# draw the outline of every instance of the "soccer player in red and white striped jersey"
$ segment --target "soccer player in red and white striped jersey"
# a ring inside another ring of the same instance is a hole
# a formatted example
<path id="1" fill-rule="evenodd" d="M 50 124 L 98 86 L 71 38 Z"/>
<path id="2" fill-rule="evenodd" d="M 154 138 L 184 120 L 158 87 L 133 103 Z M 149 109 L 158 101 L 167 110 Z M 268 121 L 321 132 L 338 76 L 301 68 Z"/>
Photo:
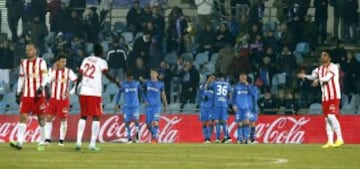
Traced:
<path id="1" fill-rule="evenodd" d="M 66 133 L 67 129 L 67 118 L 69 110 L 69 89 L 70 81 L 74 82 L 78 79 L 74 72 L 70 69 L 66 67 L 66 56 L 63 52 L 57 56 L 55 66 L 49 70 L 49 76 L 43 81 L 42 88 L 44 88 L 50 82 L 50 94 L 51 92 L 50 100 L 48 105 L 48 109 L 47 120 L 45 127 L 46 133 L 46 138 L 45 142 L 50 144 L 51 140 L 52 126 L 52 122 L 55 116 L 57 116 L 61 119 L 60 128 L 60 134 L 59 141 L 58 145 L 63 146 Z"/>
<path id="2" fill-rule="evenodd" d="M 40 86 L 47 75 L 47 65 L 45 61 L 41 58 L 37 57 L 38 55 L 36 47 L 34 44 L 26 44 L 26 52 L 27 58 L 21 61 L 20 66 L 18 82 L 18 86 L 16 94 L 16 100 L 19 104 L 21 100 L 20 109 L 20 119 L 18 125 L 17 142 L 10 142 L 11 146 L 20 150 L 22 149 L 23 143 L 25 138 L 26 124 L 29 115 L 37 115 L 40 127 L 40 138 L 39 142 L 38 151 L 44 151 L 45 131 L 44 127 L 45 125 L 45 114 L 47 107 L 45 95 L 44 91 L 38 92 L 37 90 Z"/>
<path id="3" fill-rule="evenodd" d="M 322 65 L 314 69 L 311 75 L 307 75 L 302 73 L 297 75 L 300 78 L 306 78 L 314 81 L 314 85 L 320 83 L 322 94 L 322 107 L 325 118 L 326 126 L 326 130 L 328 137 L 328 142 L 322 147 L 325 148 L 334 147 L 338 147 L 344 144 L 340 124 L 337 118 L 337 114 L 338 116 L 340 111 L 339 109 L 341 97 L 340 82 L 339 76 L 340 72 L 339 67 L 335 64 L 331 62 L 330 51 L 324 50 L 321 54 L 321 59 Z M 334 144 L 333 139 L 334 131 L 335 131 L 337 138 L 336 142 Z"/>

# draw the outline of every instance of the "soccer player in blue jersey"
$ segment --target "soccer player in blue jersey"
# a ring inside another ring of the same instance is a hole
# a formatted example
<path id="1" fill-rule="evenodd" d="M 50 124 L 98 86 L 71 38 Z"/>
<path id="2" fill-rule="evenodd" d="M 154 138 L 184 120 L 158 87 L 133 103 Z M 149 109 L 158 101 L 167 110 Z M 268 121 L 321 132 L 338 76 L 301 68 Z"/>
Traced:
<path id="1" fill-rule="evenodd" d="M 159 74 L 157 70 L 155 69 L 151 69 L 150 72 L 150 80 L 145 81 L 144 83 L 145 105 L 146 105 L 145 110 L 147 129 L 148 128 L 152 135 L 152 143 L 157 143 L 158 139 L 158 135 L 160 115 L 161 107 L 162 104 L 161 99 L 163 102 L 165 110 L 168 104 L 166 98 L 164 86 L 164 83 L 158 80 L 158 76 Z"/>
<path id="2" fill-rule="evenodd" d="M 255 141 L 255 133 L 256 123 L 258 119 L 258 116 L 259 108 L 257 104 L 257 102 L 259 98 L 260 92 L 257 86 L 256 86 L 250 82 L 251 79 L 249 79 L 249 88 L 250 93 L 249 98 L 250 96 L 249 102 L 251 115 L 249 119 L 250 121 L 250 139 L 251 143 L 254 143 Z"/>
<path id="3" fill-rule="evenodd" d="M 240 73 L 239 78 L 239 83 L 235 84 L 233 88 L 233 98 L 232 96 L 233 102 L 233 107 L 232 107 L 236 115 L 235 120 L 238 125 L 237 131 L 238 137 L 237 143 L 248 143 L 250 135 L 250 118 L 254 119 L 253 118 L 253 114 L 251 109 L 253 108 L 251 100 L 250 87 L 250 86 L 247 80 L 247 74 L 245 73 Z"/>
<path id="4" fill-rule="evenodd" d="M 199 96 L 201 97 L 200 100 L 200 120 L 202 123 L 202 127 L 204 138 L 204 143 L 208 144 L 211 143 L 211 140 L 210 140 L 213 129 L 213 124 L 211 124 L 213 108 L 213 101 L 214 91 L 210 89 L 207 89 L 207 86 L 215 80 L 215 75 L 211 74 L 212 75 L 208 75 L 207 81 L 200 85 L 200 92 Z"/>
<path id="5" fill-rule="evenodd" d="M 139 107 L 140 105 L 139 96 L 143 96 L 142 88 L 140 84 L 137 80 L 134 80 L 134 76 L 133 76 L 132 72 L 128 71 L 126 74 L 126 80 L 121 83 L 121 86 L 118 93 L 116 97 L 116 106 L 119 107 L 119 103 L 121 96 L 122 92 L 124 96 L 123 111 L 124 117 L 128 140 L 128 143 L 132 143 L 132 140 L 130 126 L 131 122 L 135 122 L 136 131 L 136 135 L 135 142 L 137 142 L 139 137 Z"/>
<path id="6" fill-rule="evenodd" d="M 224 80 L 224 74 L 220 73 L 217 75 L 217 79 L 214 82 L 209 85 L 209 88 L 213 90 L 214 92 L 214 113 L 213 111 L 216 133 L 216 138 L 215 143 L 220 143 L 220 132 L 221 128 L 220 125 L 222 126 L 224 135 L 223 143 L 230 143 L 231 141 L 227 128 L 228 112 L 227 114 L 228 108 L 228 106 L 232 89 L 230 83 Z"/>

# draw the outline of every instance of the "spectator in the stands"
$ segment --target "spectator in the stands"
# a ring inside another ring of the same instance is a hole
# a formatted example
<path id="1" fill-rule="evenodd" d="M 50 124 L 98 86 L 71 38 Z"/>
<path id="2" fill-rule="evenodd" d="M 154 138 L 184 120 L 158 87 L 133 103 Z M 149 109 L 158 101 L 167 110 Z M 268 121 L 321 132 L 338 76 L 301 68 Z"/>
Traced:
<path id="1" fill-rule="evenodd" d="M 317 89 L 313 89 L 315 88 L 311 86 L 312 84 L 313 83 L 309 80 L 305 78 L 304 79 L 298 78 L 297 82 L 297 86 L 299 90 L 300 98 L 299 97 L 300 107 L 303 108 L 308 108 L 309 102 L 310 104 L 309 96 L 314 96 L 314 91 Z M 306 73 L 306 70 L 303 68 L 301 68 L 300 71 L 300 73 Z"/>
<path id="2" fill-rule="evenodd" d="M 39 19 L 40 21 L 45 23 L 46 20 L 45 19 L 46 14 L 47 0 L 31 0 L 31 3 L 30 18 L 28 18 L 33 20 L 35 17 L 39 17 Z"/>
<path id="3" fill-rule="evenodd" d="M 160 32 L 162 37 L 165 33 L 165 25 L 166 25 L 164 16 L 161 12 L 161 8 L 158 4 L 157 6 L 153 6 L 152 9 L 152 21 L 156 28 Z"/>
<path id="4" fill-rule="evenodd" d="M 5 5 L 7 9 L 7 18 L 9 27 L 11 34 L 12 39 L 15 43 L 18 39 L 18 33 L 17 35 L 18 27 L 18 23 L 20 19 L 23 15 L 24 5 L 24 1 L 22 0 L 6 0 L 6 4 Z"/>
<path id="5" fill-rule="evenodd" d="M 273 52 L 276 53 L 279 51 L 279 40 L 274 36 L 274 32 L 273 31 L 269 31 L 265 33 L 264 40 L 263 39 L 264 44 L 264 48 L 266 49 L 268 48 L 272 48 Z M 273 60 L 275 59 L 271 57 L 272 61 Z"/>
<path id="6" fill-rule="evenodd" d="M 296 63 L 296 59 L 292 52 L 290 51 L 289 47 L 285 45 L 285 47 L 284 45 L 281 52 L 279 55 L 277 62 L 277 68 L 280 73 L 286 73 L 286 86 L 290 86 L 292 83 L 294 71 L 295 70 L 297 65 Z"/>
<path id="7" fill-rule="evenodd" d="M 345 1 L 347 0 L 330 0 L 329 3 L 332 7 L 333 6 L 334 11 L 333 12 L 334 23 L 333 27 L 334 37 L 337 39 L 342 39 L 344 35 L 344 9 Z M 340 28 L 340 32 L 339 30 Z"/>
<path id="8" fill-rule="evenodd" d="M 276 12 L 276 16 L 279 22 L 281 23 L 286 22 L 287 16 L 290 9 L 293 4 L 293 0 L 275 0 L 273 4 L 273 6 L 277 9 Z"/>
<path id="9" fill-rule="evenodd" d="M 61 52 L 72 53 L 70 44 L 66 41 L 63 33 L 61 32 L 59 32 L 56 36 L 56 40 L 54 45 L 51 50 L 52 50 L 52 52 L 56 57 Z"/>
<path id="10" fill-rule="evenodd" d="M 296 98 L 294 97 L 294 93 L 290 91 L 288 91 L 285 98 L 282 102 L 281 107 L 282 105 L 285 109 L 285 110 L 284 114 L 287 115 L 298 115 L 298 112 L 300 108 Z"/>
<path id="11" fill-rule="evenodd" d="M 249 14 L 250 5 L 250 1 L 248 0 L 230 0 L 230 6 L 232 7 L 231 10 L 231 15 L 238 19 L 239 18 L 241 17 L 239 16 L 248 16 Z"/>
<path id="12" fill-rule="evenodd" d="M 62 2 L 60 5 L 60 9 L 55 13 L 54 14 L 54 18 L 53 22 L 50 22 L 52 30 L 51 28 L 51 32 L 52 31 L 56 33 L 61 32 L 65 32 L 67 28 L 67 22 L 69 18 L 70 12 L 66 6 L 65 3 Z"/>
<path id="13" fill-rule="evenodd" d="M 112 8 L 112 4 L 114 0 L 99 0 L 100 2 L 99 6 L 100 12 L 100 24 L 104 24 L 103 23 L 110 12 Z"/>
<path id="14" fill-rule="evenodd" d="M 234 43 L 234 39 L 231 34 L 226 24 L 224 23 L 222 24 L 221 24 L 215 33 L 214 40 L 214 52 L 218 52 L 220 49 L 225 47 L 226 46 L 235 44 Z"/>
<path id="15" fill-rule="evenodd" d="M 85 16 L 85 24 L 87 35 L 87 41 L 92 43 L 96 43 L 98 42 L 98 38 L 100 30 L 100 23 L 99 16 L 96 11 L 97 11 L 97 8 L 95 7 L 91 7 L 90 10 L 86 10 L 88 11 Z"/>
<path id="16" fill-rule="evenodd" d="M 132 71 L 134 75 L 134 79 L 141 81 L 139 82 L 144 82 L 144 80 L 149 79 L 150 75 L 150 71 L 146 66 L 144 63 L 143 59 L 140 57 L 136 59 L 136 65 L 133 69 L 132 67 Z"/>
<path id="17" fill-rule="evenodd" d="M 171 85 L 171 81 L 173 77 L 173 75 L 169 65 L 165 60 L 164 60 L 160 62 L 159 71 L 159 80 L 160 80 L 164 82 L 165 92 L 168 104 L 169 102 L 170 104 L 170 97 Z"/>
<path id="18" fill-rule="evenodd" d="M 175 51 L 178 55 L 182 54 L 185 50 L 185 44 L 184 37 L 186 34 L 187 22 L 184 16 L 183 12 L 181 8 L 175 6 L 171 11 L 168 17 L 168 26 L 166 31 L 167 35 L 167 52 L 170 52 Z"/>
<path id="19" fill-rule="evenodd" d="M 112 76 L 113 77 L 120 80 L 120 81 L 124 80 L 124 74 L 126 70 L 128 54 L 129 50 L 128 46 L 123 42 L 124 40 L 125 39 L 121 36 L 118 38 L 114 38 L 112 45 L 112 49 L 107 52 L 107 56 L 106 58 L 107 60 L 110 73 Z"/>
<path id="20" fill-rule="evenodd" d="M 284 46 L 285 45 L 289 46 L 290 49 L 293 50 L 295 46 L 293 39 L 294 39 L 293 36 L 293 32 L 291 32 L 288 28 L 287 24 L 286 23 L 282 23 L 280 26 L 279 30 L 278 30 L 281 35 L 279 42 L 280 42 L 280 47 Z"/>
<path id="21" fill-rule="evenodd" d="M 270 87 L 271 85 L 271 81 L 274 74 L 276 70 L 274 69 L 276 69 L 273 62 L 272 64 L 272 60 L 268 57 L 264 57 L 261 64 L 260 63 L 260 67 L 258 71 L 258 77 L 257 81 L 261 84 L 257 86 L 262 90 L 266 87 Z"/>
<path id="22" fill-rule="evenodd" d="M 147 27 L 147 23 L 152 22 L 153 18 L 152 20 L 152 11 L 149 5 L 147 5 L 143 7 L 143 12 L 140 14 L 139 19 L 140 17 L 141 29 L 142 31 L 146 31 Z"/>
<path id="23" fill-rule="evenodd" d="M 226 47 L 222 49 L 220 49 L 218 59 L 216 61 L 216 68 L 217 72 L 220 72 L 225 75 L 228 75 L 228 70 L 231 63 L 234 57 L 235 57 L 234 52 L 234 48 L 229 46 Z"/>
<path id="24" fill-rule="evenodd" d="M 360 62 L 355 59 L 354 54 L 353 52 L 348 52 L 347 55 L 345 62 L 343 63 L 342 70 L 343 70 L 345 74 L 344 81 L 344 93 L 347 94 L 355 93 L 359 94 L 359 93 L 357 85 L 359 85 L 360 73 Z"/>
<path id="25" fill-rule="evenodd" d="M 137 38 L 134 43 L 132 53 L 129 55 L 131 55 L 129 59 L 129 66 L 133 66 L 136 59 L 140 57 L 144 63 L 147 63 L 149 59 L 149 52 L 151 41 L 151 33 L 149 32 L 144 32 L 143 36 Z"/>
<path id="26" fill-rule="evenodd" d="M 78 72 L 79 69 L 82 62 L 84 58 L 88 56 L 88 55 L 85 50 L 84 48 L 77 48 L 75 52 L 69 55 L 67 66 L 68 65 L 74 72 Z"/>
<path id="27" fill-rule="evenodd" d="M 359 25 L 359 18 L 358 9 L 359 7 L 358 0 L 344 0 L 343 20 L 344 24 L 344 37 L 345 42 L 350 43 L 355 43 L 358 37 L 357 31 L 358 32 L 357 28 Z"/>
<path id="28" fill-rule="evenodd" d="M 197 88 L 199 84 L 200 80 L 200 75 L 197 69 L 193 66 L 192 61 L 191 63 L 190 61 L 185 63 L 184 69 L 180 74 L 181 82 L 182 86 L 181 99 L 181 109 L 188 101 L 191 103 L 195 103 L 196 94 L 197 92 Z"/>
<path id="29" fill-rule="evenodd" d="M 141 21 L 140 20 L 140 16 L 142 15 L 143 11 L 143 9 L 139 6 L 139 2 L 140 1 L 136 0 L 134 1 L 132 6 L 128 12 L 126 16 L 126 23 L 127 29 L 128 29 L 134 33 L 135 36 L 137 34 L 135 33 L 142 31 Z"/>
<path id="30" fill-rule="evenodd" d="M 265 7 L 262 1 L 259 1 L 251 0 L 249 13 L 249 18 L 250 24 L 258 24 L 262 23 L 262 19 L 264 14 L 263 12 L 265 8 Z"/>
<path id="31" fill-rule="evenodd" d="M 208 52 L 211 53 L 214 51 L 214 40 L 215 34 L 214 32 L 211 24 L 207 25 L 206 24 L 205 30 L 199 32 L 198 35 L 198 40 L 199 46 L 196 50 L 196 53 Z"/>
<path id="32" fill-rule="evenodd" d="M 338 63 L 342 66 L 340 67 L 344 67 L 343 63 L 345 62 L 347 54 L 347 52 L 345 48 L 345 44 L 344 41 L 340 40 L 337 40 L 337 43 L 336 48 L 332 49 L 331 52 L 332 59 L 330 60 L 334 63 Z"/>
<path id="33" fill-rule="evenodd" d="M 49 0 L 51 1 L 47 4 L 46 9 L 46 11 L 50 13 L 49 21 L 50 25 L 50 31 L 52 32 L 56 32 L 56 30 L 54 26 L 55 26 L 56 18 L 55 20 L 56 15 L 61 8 L 61 4 L 62 4 L 61 0 Z"/>
<path id="34" fill-rule="evenodd" d="M 306 15 L 304 19 L 303 26 L 303 36 L 300 38 L 300 42 L 306 42 L 310 43 L 311 47 L 315 47 L 318 43 L 317 40 L 318 42 L 317 36 L 318 38 L 318 33 L 317 29 L 315 22 L 312 21 L 312 16 L 310 15 Z"/>
<path id="35" fill-rule="evenodd" d="M 14 54 L 13 52 L 10 48 L 9 41 L 7 40 L 3 40 L 5 41 L 1 42 L 0 49 L 0 86 L 6 87 L 4 88 L 7 90 L 8 90 L 10 86 L 10 73 L 13 68 L 14 70 L 15 60 Z"/>
<path id="36" fill-rule="evenodd" d="M 82 18 L 82 14 L 83 14 L 86 8 L 86 0 L 70 0 L 69 7 L 72 10 L 76 11 L 78 17 L 81 18 Z"/>
<path id="37" fill-rule="evenodd" d="M 199 21 L 200 29 L 204 29 L 204 26 L 210 24 L 211 24 L 212 15 L 213 11 L 212 10 L 214 6 L 214 1 L 212 0 L 195 0 L 195 4 L 197 7 L 197 16 Z M 216 3 L 217 0 L 215 0 Z"/>
<path id="38" fill-rule="evenodd" d="M 66 39 L 71 39 L 71 37 L 75 35 L 75 34 L 81 36 L 79 37 L 84 37 L 84 35 L 86 31 L 84 25 L 84 24 L 81 18 L 79 17 L 77 12 L 73 10 L 72 12 L 71 10 L 71 17 L 66 20 L 64 24 L 66 24 L 66 26 L 64 34 Z"/>
<path id="39" fill-rule="evenodd" d="M 261 63 L 263 54 L 264 52 L 264 50 L 262 36 L 258 34 L 259 35 L 256 35 L 254 40 L 250 42 L 250 45 L 249 45 L 251 52 L 251 56 L 250 61 L 251 59 L 252 64 L 256 64 Z"/>
<path id="40" fill-rule="evenodd" d="M 319 40 L 321 45 L 322 44 L 327 43 L 326 41 L 327 39 L 327 30 L 328 12 L 328 0 L 314 0 L 315 14 L 315 22 L 317 30 L 317 36 L 318 34 L 317 40 Z"/>
<path id="41" fill-rule="evenodd" d="M 268 86 L 266 89 L 265 87 L 265 93 L 263 97 L 259 98 L 259 99 L 257 103 L 260 110 L 260 114 L 269 115 L 276 115 L 278 112 L 278 102 L 276 98 L 271 94 L 270 89 Z"/>
<path id="42" fill-rule="evenodd" d="M 48 34 L 48 30 L 44 21 L 41 20 L 39 16 L 36 16 L 33 20 L 31 24 L 29 26 L 27 30 L 25 30 L 30 37 L 32 43 L 33 42 L 37 46 L 40 53 L 41 55 L 45 50 L 45 38 Z"/>
<path id="43" fill-rule="evenodd" d="M 250 28 L 250 26 L 249 21 L 247 16 L 241 16 L 239 22 L 239 27 L 238 25 L 239 29 L 238 32 L 237 39 L 241 38 L 246 34 L 247 34 Z M 238 43 L 238 40 L 237 41 Z"/>

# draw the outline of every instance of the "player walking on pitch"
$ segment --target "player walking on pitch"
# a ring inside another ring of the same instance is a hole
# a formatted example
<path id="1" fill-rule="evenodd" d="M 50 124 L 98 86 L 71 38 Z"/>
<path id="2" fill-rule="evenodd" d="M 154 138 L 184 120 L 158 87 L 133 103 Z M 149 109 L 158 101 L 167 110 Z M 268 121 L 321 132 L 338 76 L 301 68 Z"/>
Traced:
<path id="1" fill-rule="evenodd" d="M 320 83 L 322 94 L 322 107 L 325 118 L 326 126 L 326 130 L 328 138 L 328 142 L 321 147 L 325 148 L 334 147 L 338 147 L 344 144 L 340 124 L 336 116 L 339 115 L 339 106 L 341 98 L 340 84 L 339 77 L 339 69 L 337 65 L 331 62 L 331 57 L 329 51 L 325 50 L 321 54 L 321 61 L 322 65 L 313 70 L 312 75 L 307 75 L 303 73 L 298 74 L 298 78 L 305 78 L 315 81 L 312 83 L 316 84 Z M 333 139 L 334 131 L 335 131 L 337 138 L 336 142 L 334 144 Z"/>
<path id="2" fill-rule="evenodd" d="M 94 56 L 90 56 L 84 59 L 80 67 L 78 76 L 78 80 L 76 84 L 76 94 L 79 87 L 80 93 L 79 91 L 80 112 L 81 116 L 78 122 L 76 150 L 80 150 L 81 148 L 83 133 L 85 128 L 86 120 L 88 116 L 92 116 L 92 123 L 91 138 L 89 148 L 89 150 L 94 151 L 99 151 L 99 147 L 96 147 L 96 142 L 100 127 L 100 117 L 102 114 L 102 77 L 103 73 L 111 82 L 115 83 L 120 86 L 119 82 L 118 82 L 109 74 L 107 62 L 103 58 L 103 49 L 101 45 L 97 44 L 94 47 Z M 81 85 L 79 86 L 79 82 Z"/>
<path id="3" fill-rule="evenodd" d="M 10 146 L 20 150 L 23 148 L 23 143 L 25 139 L 26 123 L 28 119 L 29 114 L 32 113 L 32 115 L 37 115 L 40 128 L 40 135 L 39 144 L 37 148 L 38 151 L 44 151 L 45 137 L 45 114 L 47 107 L 47 105 L 44 91 L 38 89 L 47 75 L 47 66 L 45 60 L 36 56 L 38 55 L 36 47 L 34 44 L 31 43 L 26 45 L 26 52 L 27 58 L 21 61 L 20 66 L 18 82 L 18 86 L 16 94 L 16 101 L 20 106 L 20 119 L 17 125 L 18 130 L 17 133 L 17 142 L 10 141 Z"/>
<path id="4" fill-rule="evenodd" d="M 151 79 L 146 81 L 145 80 L 144 86 L 145 104 L 145 108 L 146 124 L 148 129 L 152 135 L 152 143 L 157 143 L 158 141 L 158 136 L 159 124 L 161 108 L 161 99 L 162 99 L 164 106 L 164 110 L 168 106 L 165 93 L 164 84 L 163 82 L 158 80 L 158 76 L 159 74 L 157 70 L 155 69 L 151 69 L 150 73 Z"/>
<path id="5" fill-rule="evenodd" d="M 40 89 L 42 90 L 49 82 L 51 84 L 50 87 L 51 94 L 48 106 L 48 113 L 46 119 L 46 123 L 45 127 L 46 133 L 46 138 L 45 142 L 50 144 L 51 140 L 51 136 L 53 125 L 54 116 L 58 116 L 61 120 L 60 125 L 60 135 L 58 145 L 63 146 L 64 144 L 64 140 L 66 135 L 67 127 L 67 118 L 69 110 L 69 83 L 70 81 L 74 82 L 78 79 L 74 72 L 70 69 L 66 67 L 66 56 L 63 52 L 56 58 L 56 62 L 53 68 L 50 68 L 49 72 L 49 76 L 45 79 Z"/>

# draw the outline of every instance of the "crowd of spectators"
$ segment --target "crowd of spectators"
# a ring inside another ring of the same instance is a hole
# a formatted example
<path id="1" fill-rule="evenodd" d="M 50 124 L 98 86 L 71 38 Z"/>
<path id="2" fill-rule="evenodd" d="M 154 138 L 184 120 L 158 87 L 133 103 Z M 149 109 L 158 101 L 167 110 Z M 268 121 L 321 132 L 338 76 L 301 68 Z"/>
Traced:
<path id="1" fill-rule="evenodd" d="M 318 56 L 316 48 L 330 43 L 335 39 L 337 43 L 336 48 L 332 50 L 333 61 L 341 66 L 343 90 L 345 94 L 352 96 L 360 93 L 360 80 L 359 61 L 355 59 L 355 52 L 345 51 L 344 43 L 356 43 L 359 28 L 357 14 L 358 5 L 356 0 L 315 0 L 312 5 L 309 0 L 275 0 L 273 7 L 277 9 L 277 21 L 264 21 L 265 0 L 249 0 L 237 1 L 231 0 L 231 4 L 237 8 L 224 8 L 219 0 L 195 0 L 198 16 L 194 18 L 186 15 L 180 7 L 171 7 L 170 12 L 166 17 L 163 6 L 157 4 L 141 6 L 138 1 L 134 1 L 126 16 L 126 24 L 117 23 L 122 28 L 109 28 L 107 16 L 111 8 L 111 0 L 100 0 L 100 6 L 87 8 L 85 0 L 52 0 L 48 2 L 44 0 L 7 0 L 9 30 L 12 38 L 8 40 L 3 39 L 0 49 L 0 70 L 7 72 L 15 70 L 21 58 L 25 57 L 24 47 L 27 42 L 34 42 L 39 47 L 40 55 L 47 60 L 50 67 L 53 62 L 52 58 L 60 52 L 66 52 L 68 56 L 68 67 L 77 71 L 83 58 L 89 55 L 92 43 L 101 43 L 107 51 L 107 59 L 111 74 L 119 79 L 124 79 L 124 72 L 132 71 L 136 79 L 142 81 L 149 78 L 149 69 L 155 67 L 160 68 L 160 79 L 164 81 L 168 103 L 170 101 L 172 85 L 182 84 L 179 100 L 182 106 L 188 103 L 197 103 L 198 86 L 205 76 L 216 71 L 225 74 L 230 82 L 235 83 L 239 72 L 247 72 L 253 83 L 259 87 L 263 96 L 259 101 L 261 110 L 268 109 L 275 109 L 271 111 L 261 112 L 267 114 L 276 114 L 280 106 L 287 108 L 284 114 L 296 114 L 300 108 L 307 108 L 311 103 L 320 101 L 320 90 L 308 81 L 295 78 L 297 73 L 301 71 L 309 72 L 317 63 Z M 334 37 L 327 37 L 326 28 L 328 17 L 327 13 L 329 4 L 335 8 L 335 19 L 334 30 Z M 14 83 L 9 80 L 0 79 L 9 91 Z M 308 14 L 308 10 L 311 5 L 315 8 L 315 20 Z M 50 12 L 50 28 L 45 25 L 45 14 Z M 17 34 L 17 26 L 20 18 L 22 19 L 22 34 Z M 215 69 L 210 71 L 205 67 L 209 63 L 214 64 Z M 205 62 L 199 62 L 205 56 Z M 339 32 L 338 27 L 344 29 Z M 175 56 L 175 60 L 168 58 Z"/>

